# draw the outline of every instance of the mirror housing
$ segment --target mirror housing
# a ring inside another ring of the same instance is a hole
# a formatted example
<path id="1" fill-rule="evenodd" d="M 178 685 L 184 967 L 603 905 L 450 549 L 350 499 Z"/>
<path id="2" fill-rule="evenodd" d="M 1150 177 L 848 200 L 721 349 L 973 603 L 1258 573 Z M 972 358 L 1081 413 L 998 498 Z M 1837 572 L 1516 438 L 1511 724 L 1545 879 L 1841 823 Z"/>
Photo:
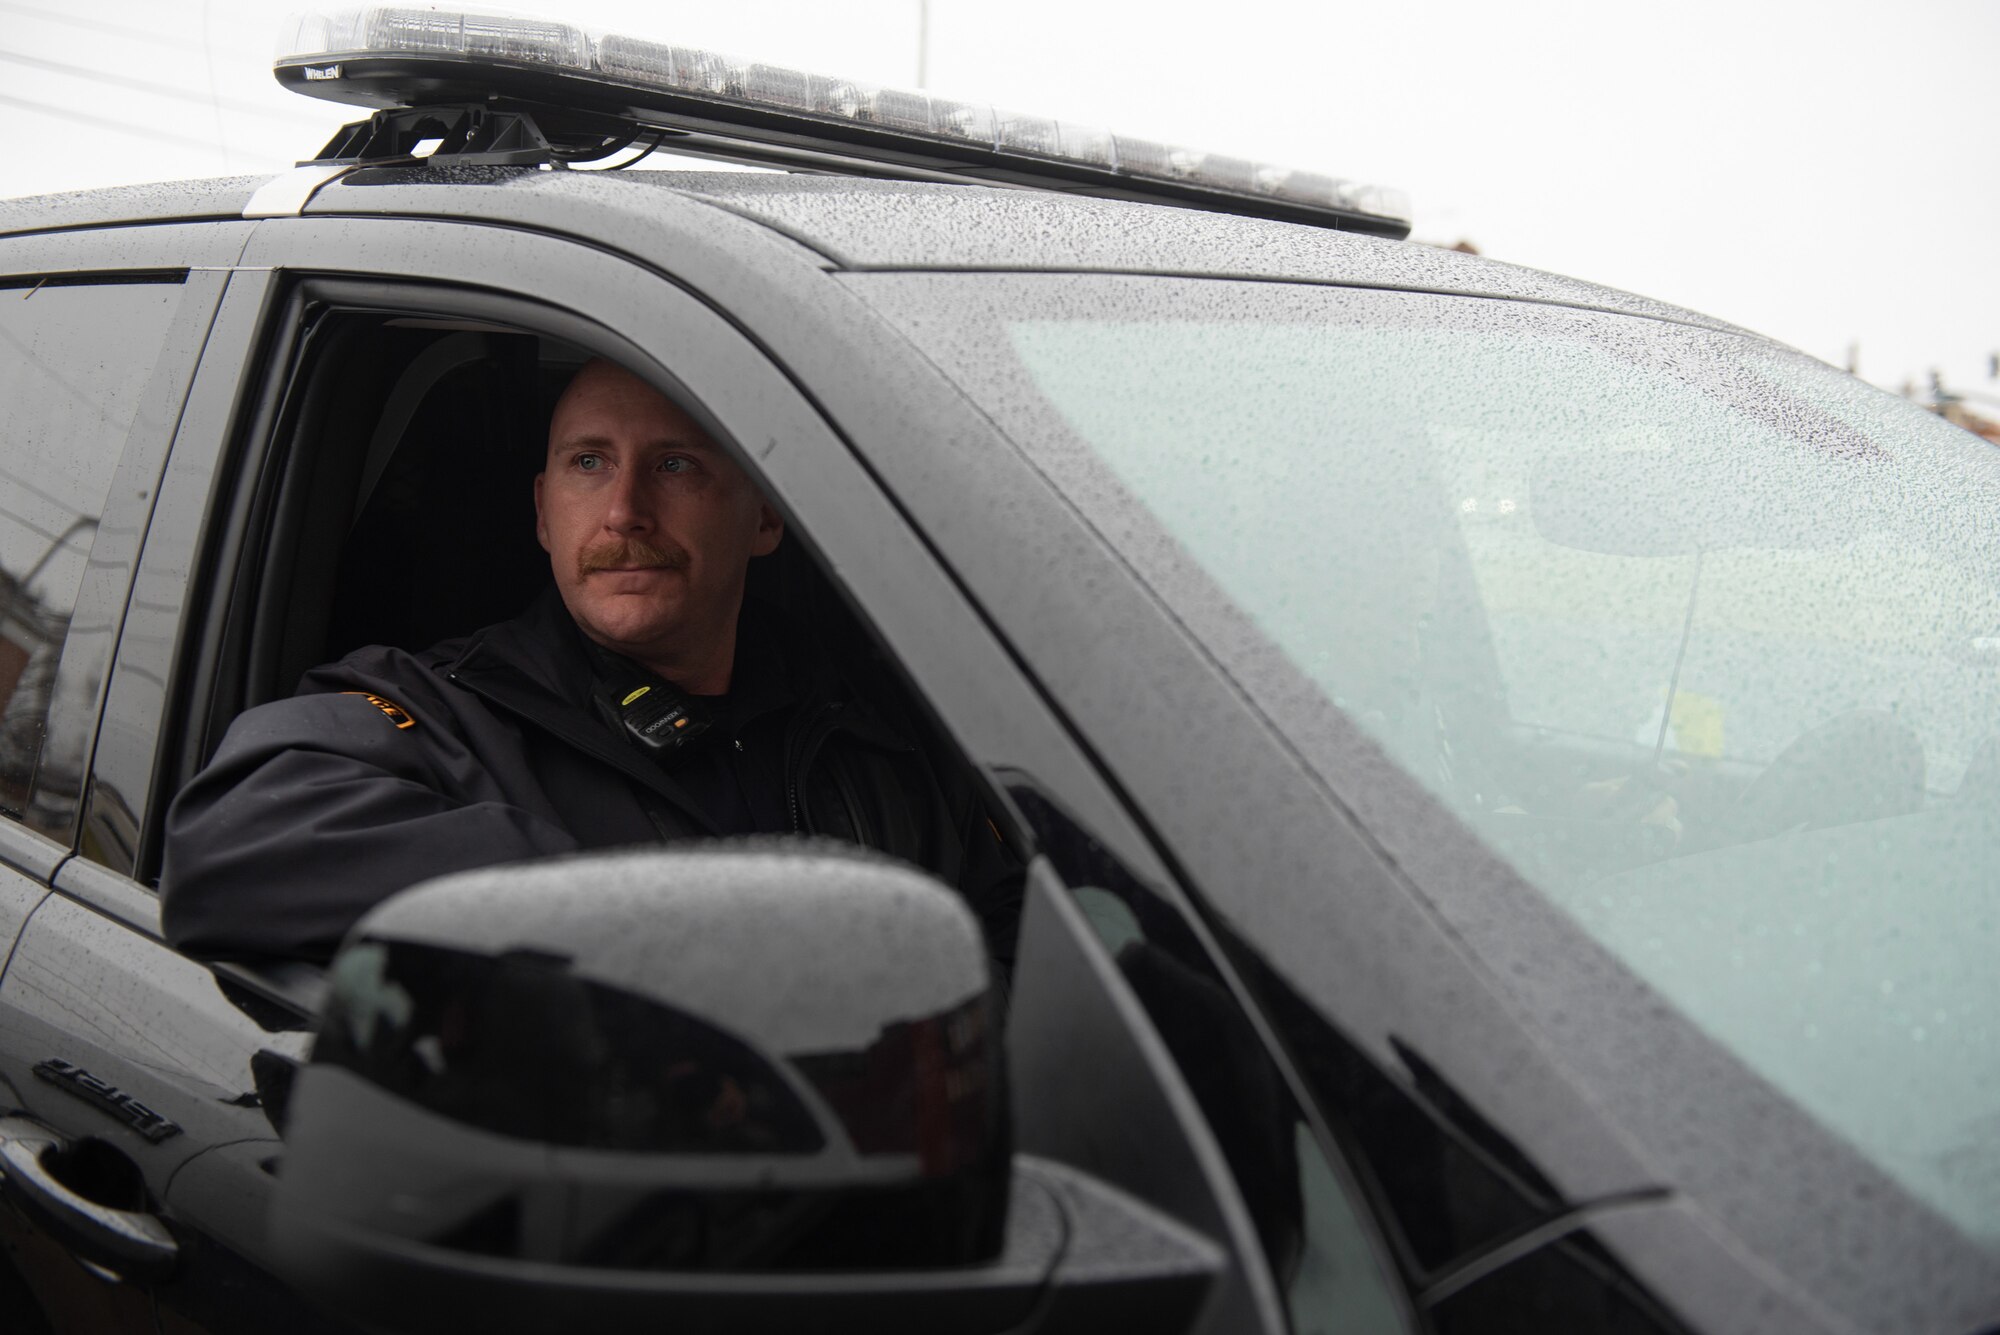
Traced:
<path id="1" fill-rule="evenodd" d="M 300 1287 L 337 1299 L 371 1270 L 370 1258 L 403 1247 L 562 1267 L 753 1272 L 970 1264 L 999 1252 L 1006 1218 L 1009 1146 L 991 977 L 976 919 L 957 896 L 913 868 L 846 846 L 768 840 L 556 860 L 445 877 L 390 898 L 355 927 L 334 963 L 315 1053 L 291 1092 L 287 1150 L 272 1210 L 278 1264 Z"/>

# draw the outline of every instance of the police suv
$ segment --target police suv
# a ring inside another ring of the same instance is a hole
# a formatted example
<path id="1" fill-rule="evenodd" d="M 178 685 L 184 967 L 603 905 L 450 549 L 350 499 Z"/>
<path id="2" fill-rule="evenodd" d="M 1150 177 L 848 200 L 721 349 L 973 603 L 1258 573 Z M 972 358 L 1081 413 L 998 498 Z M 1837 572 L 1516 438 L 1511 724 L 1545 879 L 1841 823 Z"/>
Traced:
<path id="1" fill-rule="evenodd" d="M 2000 460 L 1977 438 L 1794 352 L 1695 313 L 1414 243 L 1391 191 L 552 22 L 375 7 L 302 20 L 281 81 L 368 110 L 314 161 L 281 175 L 0 202 L 0 1102 L 0 1310 L 10 1331 L 526 1330 L 1837 1331 L 1967 1334 L 2000 1324 Z M 791 532 L 761 581 L 978 789 L 1028 881 L 1010 978 L 936 873 L 813 843 L 642 850 L 485 871 L 405 890 L 359 924 L 332 965 L 187 959 L 160 938 L 163 812 L 237 715 L 359 644 L 427 644 L 515 613 L 548 578 L 529 499 L 554 391 L 589 357 L 617 360 L 684 405 L 759 481 Z M 619 171 L 658 146 L 781 171 Z"/>

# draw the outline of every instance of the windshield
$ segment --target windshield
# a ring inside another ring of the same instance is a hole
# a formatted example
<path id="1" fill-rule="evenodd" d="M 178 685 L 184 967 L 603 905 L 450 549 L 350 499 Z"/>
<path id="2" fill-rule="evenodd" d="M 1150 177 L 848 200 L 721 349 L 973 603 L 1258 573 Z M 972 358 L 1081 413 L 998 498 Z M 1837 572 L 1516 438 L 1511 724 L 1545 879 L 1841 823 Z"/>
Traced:
<path id="1" fill-rule="evenodd" d="M 1135 500 L 1320 691 L 1555 905 L 1787 1097 L 1977 1239 L 2000 1242 L 2000 992 L 1992 872 L 2000 850 L 2000 456 L 1972 435 L 1808 359 L 1738 335 L 1591 312 L 1415 294 L 1236 284 L 1228 303 L 1187 296 L 1194 283 L 1070 276 L 963 285 L 950 304 L 874 296 L 1083 509 Z M 1100 529 L 1146 577 L 1150 536 L 1114 523 Z M 1172 580 L 1149 580 L 1171 606 Z"/>

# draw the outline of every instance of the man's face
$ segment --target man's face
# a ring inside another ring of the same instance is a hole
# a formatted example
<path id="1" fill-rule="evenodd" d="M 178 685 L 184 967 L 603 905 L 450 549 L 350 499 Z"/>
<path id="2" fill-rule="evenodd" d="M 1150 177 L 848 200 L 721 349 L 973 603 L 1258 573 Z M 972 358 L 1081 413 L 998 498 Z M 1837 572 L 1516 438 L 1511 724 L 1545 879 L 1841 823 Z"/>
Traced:
<path id="1" fill-rule="evenodd" d="M 567 388 L 553 415 L 545 470 L 535 481 L 538 541 L 550 553 L 555 580 L 572 618 L 595 641 L 679 680 L 676 665 L 698 679 L 720 653 L 725 687 L 748 559 L 775 549 L 783 523 L 741 469 L 685 413 L 632 374 L 601 360 L 585 366 Z"/>

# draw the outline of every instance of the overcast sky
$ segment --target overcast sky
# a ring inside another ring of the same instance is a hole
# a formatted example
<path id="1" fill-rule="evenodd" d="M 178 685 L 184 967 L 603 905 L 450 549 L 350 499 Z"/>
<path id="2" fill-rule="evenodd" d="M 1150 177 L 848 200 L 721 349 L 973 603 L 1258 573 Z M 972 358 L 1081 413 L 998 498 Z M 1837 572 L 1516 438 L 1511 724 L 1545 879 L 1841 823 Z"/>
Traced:
<path id="1" fill-rule="evenodd" d="M 928 83 L 931 91 L 1400 187 L 1412 195 L 1419 239 L 1474 242 L 1487 255 L 1638 291 L 1730 319 L 1841 365 L 1858 343 L 1861 374 L 1893 389 L 1938 367 L 1950 388 L 2000 401 L 1987 359 L 2000 347 L 2000 184 L 1993 143 L 2000 126 L 2000 2 L 1855 3 L 1850 0 L 1685 0 L 1673 5 L 1467 1 L 1190 4 L 1152 0 L 930 0 Z M 0 0 L 0 195 L 209 174 L 271 172 L 312 154 L 347 114 L 278 89 L 268 70 L 281 20 L 297 3 L 233 0 Z M 539 12 L 889 85 L 917 82 L 919 0 L 592 0 Z"/>

